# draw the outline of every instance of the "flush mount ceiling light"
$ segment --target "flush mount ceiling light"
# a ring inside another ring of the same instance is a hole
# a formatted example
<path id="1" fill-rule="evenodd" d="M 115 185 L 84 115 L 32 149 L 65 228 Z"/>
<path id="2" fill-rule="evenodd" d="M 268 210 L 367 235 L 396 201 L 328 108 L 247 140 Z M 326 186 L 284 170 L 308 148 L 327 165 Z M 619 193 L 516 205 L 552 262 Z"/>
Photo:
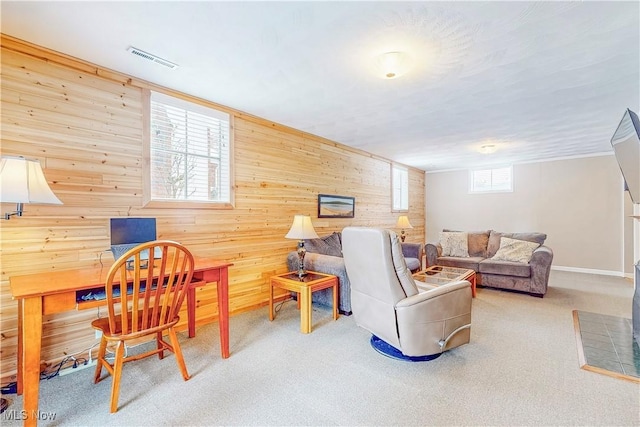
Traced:
<path id="1" fill-rule="evenodd" d="M 395 51 L 393 52 L 387 52 L 376 57 L 376 65 L 380 73 L 380 76 L 386 79 L 393 79 L 401 76 L 409 71 L 413 63 L 411 56 L 404 52 Z"/>
<path id="2" fill-rule="evenodd" d="M 498 147 L 494 144 L 487 144 L 480 146 L 481 147 L 477 150 L 481 153 L 484 154 L 491 154 L 496 152 Z"/>

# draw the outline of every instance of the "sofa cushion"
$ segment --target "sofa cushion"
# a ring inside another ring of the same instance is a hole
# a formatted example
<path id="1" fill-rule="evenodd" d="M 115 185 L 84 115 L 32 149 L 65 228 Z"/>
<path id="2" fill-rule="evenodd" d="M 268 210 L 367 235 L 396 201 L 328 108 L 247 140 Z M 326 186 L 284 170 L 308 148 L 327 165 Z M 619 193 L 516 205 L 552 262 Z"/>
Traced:
<path id="1" fill-rule="evenodd" d="M 477 272 L 479 264 L 484 258 L 480 257 L 437 257 L 437 265 L 463 268 L 468 269 L 472 269 Z"/>
<path id="2" fill-rule="evenodd" d="M 415 271 L 419 270 L 421 268 L 421 264 L 419 260 L 417 258 L 413 258 L 405 257 L 405 261 L 407 266 L 412 272 Z"/>
<path id="3" fill-rule="evenodd" d="M 531 269 L 529 264 L 520 263 L 518 262 L 502 261 L 491 259 L 485 259 L 479 263 L 479 273 L 523 277 L 530 277 L 531 273 Z"/>
<path id="4" fill-rule="evenodd" d="M 440 244 L 442 248 L 442 256 L 465 257 L 469 257 L 468 248 L 468 238 L 466 232 L 440 232 Z"/>
<path id="5" fill-rule="evenodd" d="M 500 246 L 497 252 L 489 259 L 524 263 L 528 263 L 531 259 L 534 250 L 538 248 L 540 244 L 533 242 L 508 238 L 503 236 L 500 241 Z"/>
<path id="6" fill-rule="evenodd" d="M 341 244 L 340 233 L 335 232 L 331 234 L 317 239 L 305 239 L 305 247 L 308 252 L 316 253 L 333 256 L 342 257 L 342 251 Z"/>
<path id="7" fill-rule="evenodd" d="M 499 232 L 492 230 L 490 233 L 487 249 L 486 258 L 492 258 L 498 250 L 500 246 L 500 240 L 503 236 L 508 238 L 538 243 L 540 245 L 542 245 L 546 239 L 547 235 L 543 233 L 534 232 L 514 233 L 505 233 Z"/>
<path id="8" fill-rule="evenodd" d="M 418 259 L 422 258 L 422 256 L 424 249 L 422 243 L 418 243 L 402 242 L 402 252 L 405 258 L 414 258 Z"/>
<path id="9" fill-rule="evenodd" d="M 479 231 L 467 232 L 468 242 L 468 255 L 472 257 L 486 257 L 489 238 L 491 230 L 485 231 Z M 452 232 L 457 230 L 444 229 L 443 232 Z"/>

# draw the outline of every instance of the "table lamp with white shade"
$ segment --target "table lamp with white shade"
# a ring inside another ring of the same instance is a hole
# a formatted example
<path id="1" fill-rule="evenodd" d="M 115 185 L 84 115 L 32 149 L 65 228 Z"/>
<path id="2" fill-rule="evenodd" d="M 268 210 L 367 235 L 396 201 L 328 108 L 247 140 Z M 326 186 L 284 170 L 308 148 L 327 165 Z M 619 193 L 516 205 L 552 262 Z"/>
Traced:
<path id="1" fill-rule="evenodd" d="M 319 238 L 314 229 L 311 221 L 311 217 L 307 215 L 295 215 L 292 225 L 288 233 L 286 234 L 285 238 L 299 240 L 297 250 L 299 259 L 298 270 L 297 272 L 299 277 L 305 276 L 306 272 L 304 268 L 304 259 L 306 252 L 304 245 L 304 239 L 310 239 Z"/>

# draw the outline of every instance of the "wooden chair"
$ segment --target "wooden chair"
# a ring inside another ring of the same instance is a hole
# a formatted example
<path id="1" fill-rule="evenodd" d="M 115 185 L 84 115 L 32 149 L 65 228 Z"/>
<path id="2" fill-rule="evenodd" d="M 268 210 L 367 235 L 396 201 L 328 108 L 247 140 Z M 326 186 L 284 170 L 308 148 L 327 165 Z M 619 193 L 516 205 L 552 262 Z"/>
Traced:
<path id="1" fill-rule="evenodd" d="M 103 366 L 112 377 L 110 413 L 117 411 L 121 375 L 124 362 L 134 361 L 156 354 L 163 360 L 165 349 L 173 352 L 185 382 L 189 377 L 174 327 L 179 322 L 179 312 L 192 278 L 194 266 L 194 259 L 191 253 L 179 243 L 159 240 L 142 244 L 128 251 L 117 260 L 109 270 L 105 285 L 108 310 L 108 317 L 96 319 L 92 323 L 93 328 L 102 332 L 94 380 L 95 384 L 100 381 Z M 154 334 L 157 342 L 157 347 L 147 352 L 125 357 L 125 342 Z M 115 343 L 115 359 L 112 365 L 104 358 L 108 343 Z M 163 331 L 168 333 L 169 343 L 163 340 Z"/>

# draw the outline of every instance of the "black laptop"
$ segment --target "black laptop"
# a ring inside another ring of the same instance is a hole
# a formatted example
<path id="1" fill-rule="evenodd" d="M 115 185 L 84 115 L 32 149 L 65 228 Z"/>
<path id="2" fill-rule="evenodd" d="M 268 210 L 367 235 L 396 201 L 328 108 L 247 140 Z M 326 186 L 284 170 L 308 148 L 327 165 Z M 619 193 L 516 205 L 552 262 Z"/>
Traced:
<path id="1" fill-rule="evenodd" d="M 126 218 L 112 218 L 110 226 L 111 236 L 111 250 L 115 259 L 119 259 L 126 252 L 142 243 L 156 240 L 156 218 L 134 218 L 128 217 Z M 155 248 L 154 254 L 154 258 L 161 258 L 160 248 Z M 148 259 L 148 254 L 141 253 L 141 259 Z"/>

